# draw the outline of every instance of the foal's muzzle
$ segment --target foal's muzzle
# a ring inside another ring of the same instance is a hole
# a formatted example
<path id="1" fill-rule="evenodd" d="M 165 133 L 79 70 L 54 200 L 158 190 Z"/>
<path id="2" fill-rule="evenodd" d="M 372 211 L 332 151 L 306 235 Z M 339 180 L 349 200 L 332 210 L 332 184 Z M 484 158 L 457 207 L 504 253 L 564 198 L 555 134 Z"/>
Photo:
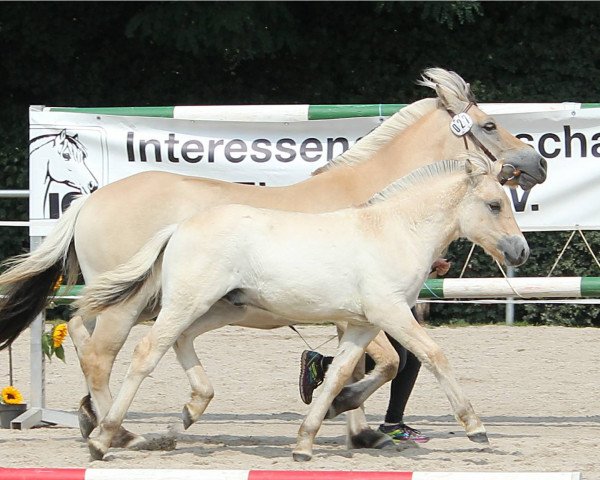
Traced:
<path id="1" fill-rule="evenodd" d="M 530 251 L 527 243 L 523 236 L 516 235 L 502 237 L 498 243 L 497 248 L 504 254 L 505 264 L 508 266 L 518 266 L 524 263 L 528 259 Z"/>

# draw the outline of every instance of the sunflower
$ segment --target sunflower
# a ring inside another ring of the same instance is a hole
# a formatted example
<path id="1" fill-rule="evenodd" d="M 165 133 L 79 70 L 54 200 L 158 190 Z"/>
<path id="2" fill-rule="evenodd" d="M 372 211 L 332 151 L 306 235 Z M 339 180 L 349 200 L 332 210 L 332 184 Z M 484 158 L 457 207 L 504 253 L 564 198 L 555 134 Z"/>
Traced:
<path id="1" fill-rule="evenodd" d="M 23 398 L 19 390 L 12 386 L 8 386 L 3 389 L 1 393 L 2 397 L 2 402 L 6 404 L 23 404 Z"/>
<path id="2" fill-rule="evenodd" d="M 53 292 L 56 292 L 61 286 L 63 281 L 63 277 L 64 276 L 60 275 L 53 286 Z"/>
<path id="3" fill-rule="evenodd" d="M 63 341 L 67 335 L 68 331 L 67 330 L 67 323 L 63 323 L 58 325 L 54 328 L 52 333 L 53 345 L 55 349 L 61 346 Z"/>

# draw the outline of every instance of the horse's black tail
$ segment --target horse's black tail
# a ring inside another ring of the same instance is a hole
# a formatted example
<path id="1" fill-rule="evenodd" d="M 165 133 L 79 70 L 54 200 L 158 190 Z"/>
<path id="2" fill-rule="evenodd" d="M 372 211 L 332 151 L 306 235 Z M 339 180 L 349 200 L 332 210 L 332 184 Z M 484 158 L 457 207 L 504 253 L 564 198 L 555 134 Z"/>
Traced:
<path id="1" fill-rule="evenodd" d="M 81 198 L 74 201 L 61 218 L 53 231 L 36 250 L 24 255 L 20 255 L 6 261 L 4 265 L 9 267 L 0 277 L 0 351 L 9 345 L 28 327 L 47 304 L 48 300 L 54 293 L 54 288 L 63 273 L 68 279 L 65 283 L 69 285 L 75 283 L 79 270 L 78 264 L 72 242 L 74 234 L 74 229 L 78 214 L 85 200 Z"/>

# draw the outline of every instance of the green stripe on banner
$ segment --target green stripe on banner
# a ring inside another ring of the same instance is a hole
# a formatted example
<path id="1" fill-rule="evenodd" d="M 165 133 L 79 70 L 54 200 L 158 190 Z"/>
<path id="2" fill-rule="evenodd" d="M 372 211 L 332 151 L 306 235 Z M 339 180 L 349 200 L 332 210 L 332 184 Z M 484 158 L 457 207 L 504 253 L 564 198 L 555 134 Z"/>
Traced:
<path id="1" fill-rule="evenodd" d="M 581 108 L 600 108 L 600 103 L 583 103 L 585 104 L 581 104 Z"/>
<path id="2" fill-rule="evenodd" d="M 419 294 L 419 299 L 440 298 L 444 298 L 443 287 L 444 279 L 427 279 Z"/>
<path id="3" fill-rule="evenodd" d="M 596 297 L 600 296 L 600 277 L 582 277 L 580 286 L 581 296 L 584 297 Z"/>
<path id="4" fill-rule="evenodd" d="M 169 118 L 173 118 L 174 107 L 170 106 L 168 107 L 80 107 L 50 107 L 49 110 L 55 112 L 80 113 L 125 116 L 156 117 Z"/>
<path id="5" fill-rule="evenodd" d="M 361 104 L 357 105 L 309 105 L 308 120 L 318 120 L 344 118 L 382 116 L 388 116 L 392 115 L 408 104 Z"/>

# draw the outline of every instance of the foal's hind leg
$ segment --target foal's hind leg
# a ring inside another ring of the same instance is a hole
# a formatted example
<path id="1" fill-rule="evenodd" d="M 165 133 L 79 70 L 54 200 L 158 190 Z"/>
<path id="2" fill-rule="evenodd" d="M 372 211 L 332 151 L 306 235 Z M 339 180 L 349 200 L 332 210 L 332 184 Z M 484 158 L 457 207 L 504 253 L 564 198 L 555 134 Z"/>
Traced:
<path id="1" fill-rule="evenodd" d="M 483 424 L 457 382 L 448 360 L 440 348 L 429 336 L 425 330 L 415 319 L 408 305 L 395 305 L 389 306 L 390 302 L 386 302 L 388 307 L 378 307 L 367 313 L 367 318 L 374 324 L 378 325 L 416 356 L 435 376 L 446 395 L 450 403 L 458 422 L 464 427 L 469 439 L 479 443 L 489 443 Z"/>
<path id="2" fill-rule="evenodd" d="M 188 428 L 199 419 L 214 396 L 214 389 L 195 351 L 193 343 L 195 338 L 204 333 L 235 322 L 239 318 L 243 317 L 245 308 L 231 306 L 223 302 L 217 302 L 207 313 L 197 320 L 179 337 L 173 347 L 179 362 L 187 376 L 192 390 L 191 399 L 184 407 L 182 413 L 184 428 Z"/>

